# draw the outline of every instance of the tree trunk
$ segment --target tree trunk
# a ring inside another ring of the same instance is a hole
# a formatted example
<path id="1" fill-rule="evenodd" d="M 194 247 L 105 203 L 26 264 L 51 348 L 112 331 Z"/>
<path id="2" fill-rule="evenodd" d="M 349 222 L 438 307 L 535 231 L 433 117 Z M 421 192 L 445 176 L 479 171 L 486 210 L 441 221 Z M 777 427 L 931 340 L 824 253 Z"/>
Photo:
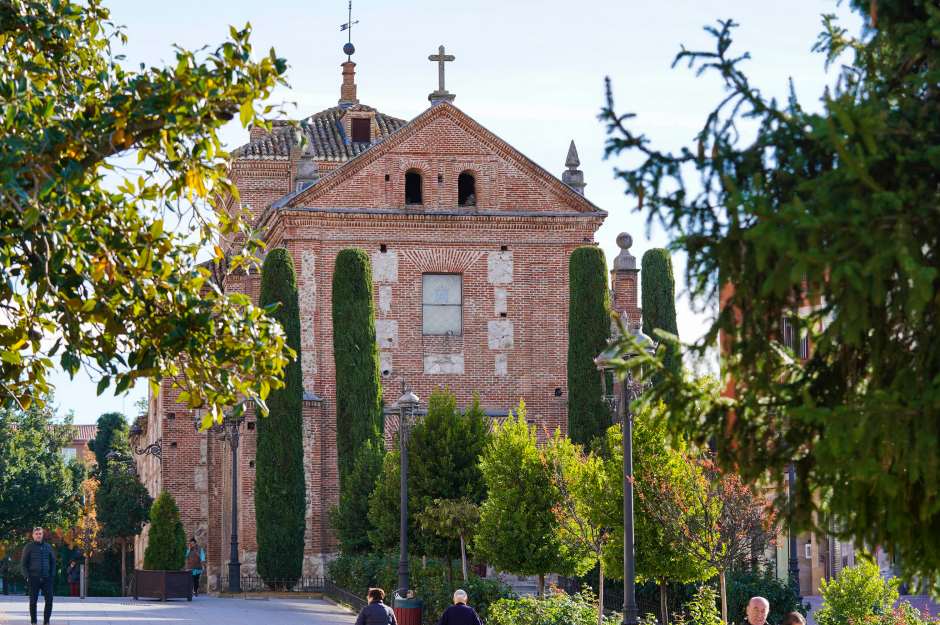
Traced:
<path id="1" fill-rule="evenodd" d="M 666 579 L 660 579 L 660 596 L 661 624 L 664 625 L 668 625 L 669 621 L 668 604 L 668 583 Z"/>
<path id="2" fill-rule="evenodd" d="M 724 623 L 728 623 L 728 614 L 727 595 L 725 571 L 720 569 L 719 574 L 720 597 L 721 601 L 721 618 Z"/>
<path id="3" fill-rule="evenodd" d="M 447 578 L 449 586 L 453 588 L 454 586 L 453 554 L 450 551 L 450 547 L 446 548 L 447 568 Z"/>
<path id="4" fill-rule="evenodd" d="M 544 598 L 544 588 L 545 576 L 542 572 L 538 576 L 538 598 Z"/>
<path id="5" fill-rule="evenodd" d="M 603 625 L 604 616 L 604 590 L 605 586 L 604 581 L 604 574 L 603 559 L 601 556 L 598 561 L 598 572 L 599 576 L 598 589 L 598 625 Z"/>
<path id="6" fill-rule="evenodd" d="M 466 582 L 468 578 L 468 568 L 466 552 L 466 545 L 464 536 L 461 533 L 460 537 L 461 557 L 461 564 L 463 580 Z"/>
<path id="7" fill-rule="evenodd" d="M 126 539 L 121 539 L 121 597 L 126 596 Z"/>

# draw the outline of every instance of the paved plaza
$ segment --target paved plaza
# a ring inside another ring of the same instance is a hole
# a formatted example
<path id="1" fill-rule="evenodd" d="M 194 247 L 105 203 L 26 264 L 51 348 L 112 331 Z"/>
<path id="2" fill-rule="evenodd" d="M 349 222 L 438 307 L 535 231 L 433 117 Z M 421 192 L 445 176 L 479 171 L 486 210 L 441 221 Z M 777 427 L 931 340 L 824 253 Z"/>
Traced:
<path id="1" fill-rule="evenodd" d="M 145 624 L 186 625 L 304 625 L 353 624 L 356 616 L 349 611 L 326 600 L 306 599 L 234 599 L 199 596 L 191 602 L 177 600 L 164 602 L 145 600 L 137 601 L 125 598 L 91 598 L 84 600 L 66 597 L 55 597 L 52 625 L 136 625 Z M 28 599 L 24 596 L 0 596 L 0 625 L 28 624 Z M 38 607 L 40 622 L 42 617 L 42 598 Z"/>

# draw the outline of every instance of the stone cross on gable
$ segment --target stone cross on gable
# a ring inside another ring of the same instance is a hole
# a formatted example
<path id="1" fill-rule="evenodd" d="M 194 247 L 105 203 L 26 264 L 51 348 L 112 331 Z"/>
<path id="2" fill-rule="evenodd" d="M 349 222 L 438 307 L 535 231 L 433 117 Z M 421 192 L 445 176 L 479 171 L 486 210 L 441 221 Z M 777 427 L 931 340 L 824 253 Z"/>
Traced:
<path id="1" fill-rule="evenodd" d="M 444 101 L 451 102 L 456 96 L 448 92 L 445 88 L 445 62 L 455 61 L 455 55 L 450 55 L 445 53 L 445 47 L 441 44 L 438 49 L 438 54 L 429 55 L 428 60 L 438 63 L 438 71 L 439 85 L 437 90 L 429 94 L 428 98 L 433 105 Z"/>

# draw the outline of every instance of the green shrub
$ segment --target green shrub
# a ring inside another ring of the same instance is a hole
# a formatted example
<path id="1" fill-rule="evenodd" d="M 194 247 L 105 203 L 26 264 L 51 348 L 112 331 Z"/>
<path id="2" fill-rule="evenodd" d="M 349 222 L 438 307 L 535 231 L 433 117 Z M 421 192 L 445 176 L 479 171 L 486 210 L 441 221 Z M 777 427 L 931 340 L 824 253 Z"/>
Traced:
<path id="1" fill-rule="evenodd" d="M 151 570 L 180 570 L 184 567 L 186 539 L 177 505 L 171 494 L 163 490 L 150 508 L 150 525 L 148 535 L 148 542 L 144 556 L 144 569 Z"/>
<path id="2" fill-rule="evenodd" d="M 382 440 L 383 430 L 382 395 L 374 315 L 373 290 L 370 260 L 366 252 L 360 249 L 343 249 L 336 257 L 332 283 L 333 348 L 335 364 L 337 444 L 338 463 L 341 489 L 353 468 L 357 451 L 366 440 Z"/>
<path id="3" fill-rule="evenodd" d="M 559 591 L 543 599 L 528 596 L 514 599 L 500 599 L 490 606 L 487 625 L 597 625 L 597 598 L 587 591 L 571 595 Z M 603 623 L 613 625 L 619 622 L 615 617 L 605 617 Z"/>
<path id="4" fill-rule="evenodd" d="M 438 537 L 431 533 L 419 531 L 418 515 L 436 499 L 451 499 L 466 498 L 478 505 L 484 499 L 486 491 L 479 464 L 480 456 L 490 437 L 488 420 L 477 398 L 461 413 L 457 408 L 455 395 L 447 389 L 435 389 L 428 398 L 428 414 L 413 426 L 409 443 L 409 535 L 413 551 L 421 555 L 445 558 L 459 556 L 459 542 Z M 369 498 L 370 543 L 377 550 L 395 549 L 398 545 L 400 528 L 400 455 L 396 446 L 386 455 Z M 361 490 L 353 495 L 361 497 Z"/>
<path id="5" fill-rule="evenodd" d="M 264 307 L 277 306 L 271 315 L 283 326 L 287 345 L 297 354 L 285 369 L 285 386 L 271 391 L 267 399 L 269 415 L 257 418 L 257 444 L 254 500 L 257 530 L 257 568 L 259 574 L 269 586 L 290 587 L 302 573 L 306 504 L 306 493 L 303 457 L 302 403 L 303 399 L 298 292 L 293 262 L 289 251 L 278 247 L 267 254 L 262 268 L 259 304 Z"/>
<path id="6" fill-rule="evenodd" d="M 339 504 L 330 512 L 330 522 L 337 535 L 341 551 L 346 554 L 367 553 L 371 549 L 370 534 L 375 529 L 369 518 L 369 496 L 376 487 L 382 473 L 385 450 L 382 440 L 366 440 L 357 452 L 353 468 L 340 492 Z"/>
<path id="7" fill-rule="evenodd" d="M 721 625 L 720 611 L 717 606 L 718 598 L 718 594 L 716 590 L 707 584 L 704 584 L 699 587 L 691 601 L 685 606 L 688 613 L 687 625 Z"/>
<path id="8" fill-rule="evenodd" d="M 606 264 L 603 251 L 595 246 L 583 246 L 573 250 L 569 263 L 569 303 L 567 368 L 568 402 L 568 433 L 571 441 L 588 446 L 597 436 L 602 436 L 612 421 L 609 409 L 602 399 L 601 379 L 593 359 L 606 347 L 610 334 L 610 302 Z"/>
<path id="9" fill-rule="evenodd" d="M 818 625 L 843 625 L 847 623 L 861 623 L 870 617 L 890 615 L 899 595 L 897 590 L 899 580 L 883 580 L 877 565 L 870 561 L 863 561 L 855 566 L 843 569 L 835 579 L 821 582 L 820 591 L 823 600 L 822 607 L 813 614 Z"/>
<path id="10" fill-rule="evenodd" d="M 736 571 L 728 575 L 727 584 L 727 591 L 729 618 L 732 622 L 745 623 L 746 609 L 749 599 L 754 596 L 763 596 L 770 602 L 770 611 L 767 619 L 769 623 L 779 623 L 787 612 L 796 611 L 806 615 L 806 608 L 802 603 L 790 584 L 785 580 L 781 580 L 768 573 L 754 573 L 746 571 Z"/>

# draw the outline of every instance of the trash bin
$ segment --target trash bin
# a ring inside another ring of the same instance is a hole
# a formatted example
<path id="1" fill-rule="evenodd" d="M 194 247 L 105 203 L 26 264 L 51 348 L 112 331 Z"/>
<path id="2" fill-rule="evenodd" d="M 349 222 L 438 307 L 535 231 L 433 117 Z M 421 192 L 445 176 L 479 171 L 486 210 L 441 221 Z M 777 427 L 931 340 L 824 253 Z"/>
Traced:
<path id="1" fill-rule="evenodd" d="M 421 625 L 423 604 L 422 600 L 415 598 L 406 598 L 401 596 L 396 593 L 394 601 L 394 612 L 398 625 Z"/>

